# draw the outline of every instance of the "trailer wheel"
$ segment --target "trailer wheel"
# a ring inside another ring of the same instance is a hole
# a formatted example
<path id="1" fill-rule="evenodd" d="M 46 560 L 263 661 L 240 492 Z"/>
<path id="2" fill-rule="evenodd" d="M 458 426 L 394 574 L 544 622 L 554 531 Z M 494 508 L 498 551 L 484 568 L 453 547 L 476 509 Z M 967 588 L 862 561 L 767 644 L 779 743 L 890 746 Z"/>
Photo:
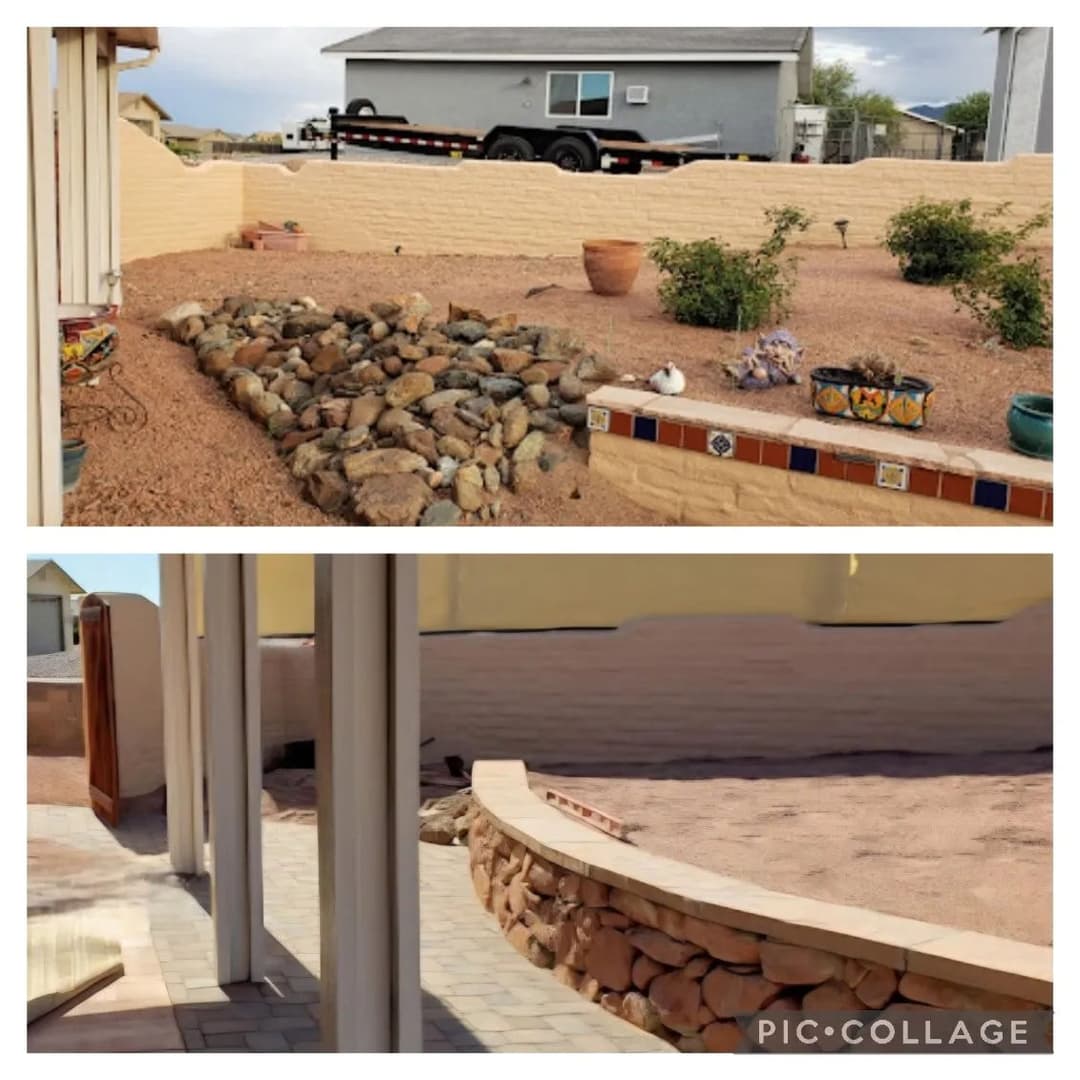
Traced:
<path id="1" fill-rule="evenodd" d="M 526 161 L 532 161 L 535 157 L 535 149 L 525 138 L 513 135 L 504 134 L 499 136 L 492 142 L 485 155 L 488 159 Z"/>
<path id="2" fill-rule="evenodd" d="M 357 98 L 351 100 L 348 104 L 345 111 L 347 116 L 358 116 L 360 115 L 373 116 L 377 115 L 377 110 L 374 104 L 370 99 L 364 98 Z"/>
<path id="3" fill-rule="evenodd" d="M 565 171 L 584 172 L 595 171 L 598 163 L 594 150 L 586 141 L 574 136 L 565 136 L 557 139 L 544 151 L 543 159 L 554 164 Z"/>

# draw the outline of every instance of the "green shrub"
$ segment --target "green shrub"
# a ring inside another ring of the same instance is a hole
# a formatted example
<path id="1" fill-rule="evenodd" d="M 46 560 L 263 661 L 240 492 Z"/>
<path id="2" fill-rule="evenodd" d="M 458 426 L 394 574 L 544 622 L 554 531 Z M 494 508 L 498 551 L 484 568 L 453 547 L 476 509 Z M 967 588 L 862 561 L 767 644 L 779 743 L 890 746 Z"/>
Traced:
<path id="1" fill-rule="evenodd" d="M 923 284 L 952 283 L 973 278 L 1011 252 L 1034 231 L 1045 226 L 1049 220 L 1049 213 L 1038 214 L 1016 229 L 993 224 L 1008 209 L 1009 203 L 1002 204 L 976 218 L 969 200 L 935 202 L 920 198 L 894 215 L 887 223 L 884 244 L 888 251 L 899 259 L 902 275 L 906 281 Z"/>
<path id="2" fill-rule="evenodd" d="M 1005 343 L 1017 349 L 1051 344 L 1051 284 L 1039 258 L 1035 255 L 1009 263 L 997 262 L 952 289 L 954 297 Z"/>
<path id="3" fill-rule="evenodd" d="M 794 283 L 794 259 L 778 261 L 792 231 L 804 231 L 812 221 L 799 207 L 786 206 L 768 209 L 764 215 L 772 227 L 771 236 L 756 250 L 735 249 L 714 238 L 686 243 L 660 237 L 649 246 L 648 256 L 666 276 L 658 287 L 662 306 L 680 322 L 729 330 L 755 329 L 773 316 L 780 317 L 785 313 Z"/>

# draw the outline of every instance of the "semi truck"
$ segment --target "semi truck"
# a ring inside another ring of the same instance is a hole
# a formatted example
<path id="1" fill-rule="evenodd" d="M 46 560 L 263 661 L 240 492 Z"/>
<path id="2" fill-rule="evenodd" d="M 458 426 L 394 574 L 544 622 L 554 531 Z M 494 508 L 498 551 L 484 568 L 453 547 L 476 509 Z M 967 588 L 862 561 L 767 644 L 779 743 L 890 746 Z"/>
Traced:
<path id="1" fill-rule="evenodd" d="M 371 99 L 357 98 L 349 102 L 344 112 L 335 107 L 329 109 L 328 132 L 331 160 L 337 160 L 340 145 L 353 145 L 378 150 L 459 158 L 549 162 L 566 171 L 636 174 L 645 169 L 669 169 L 700 160 L 769 161 L 768 155 L 705 149 L 694 145 L 648 140 L 635 130 L 592 127 L 584 125 L 559 125 L 544 127 L 501 124 L 487 130 L 411 123 L 404 115 L 380 114 Z M 306 133 L 314 138 L 317 130 L 312 126 Z"/>

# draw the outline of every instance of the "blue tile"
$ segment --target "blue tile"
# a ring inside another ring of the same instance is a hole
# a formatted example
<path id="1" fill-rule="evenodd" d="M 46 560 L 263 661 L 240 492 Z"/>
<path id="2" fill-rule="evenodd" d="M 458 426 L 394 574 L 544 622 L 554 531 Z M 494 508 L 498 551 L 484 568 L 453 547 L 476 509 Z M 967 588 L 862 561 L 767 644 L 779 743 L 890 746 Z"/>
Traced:
<path id="1" fill-rule="evenodd" d="M 976 479 L 973 500 L 974 505 L 1004 511 L 1007 505 L 1008 487 L 1006 483 L 985 479 Z"/>
<path id="2" fill-rule="evenodd" d="M 655 442 L 657 437 L 657 420 L 653 417 L 635 416 L 633 419 L 633 429 L 632 434 L 635 439 L 639 439 Z"/>
<path id="3" fill-rule="evenodd" d="M 817 470 L 817 449 L 792 445 L 790 451 L 789 469 L 795 471 L 814 474 Z"/>

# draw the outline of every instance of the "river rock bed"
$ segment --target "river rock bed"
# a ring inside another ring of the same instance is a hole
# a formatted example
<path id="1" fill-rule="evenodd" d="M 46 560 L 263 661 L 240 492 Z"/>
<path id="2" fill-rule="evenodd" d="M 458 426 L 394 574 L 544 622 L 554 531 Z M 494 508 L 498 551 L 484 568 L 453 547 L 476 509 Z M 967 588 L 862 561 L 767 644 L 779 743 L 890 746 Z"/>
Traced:
<path id="1" fill-rule="evenodd" d="M 408 293 L 355 308 L 321 309 L 310 296 L 287 302 L 232 295 L 212 312 L 192 301 L 177 305 L 161 317 L 157 327 L 194 350 L 199 371 L 217 381 L 233 403 L 267 431 L 308 499 L 327 514 L 366 525 L 454 525 L 466 520 L 483 522 L 499 517 L 504 488 L 516 493 L 531 489 L 559 464 L 570 439 L 586 439 L 586 394 L 596 384 L 613 380 L 616 372 L 562 328 L 519 324 L 516 314 L 492 316 L 453 304 L 443 320 L 420 293 Z"/>

